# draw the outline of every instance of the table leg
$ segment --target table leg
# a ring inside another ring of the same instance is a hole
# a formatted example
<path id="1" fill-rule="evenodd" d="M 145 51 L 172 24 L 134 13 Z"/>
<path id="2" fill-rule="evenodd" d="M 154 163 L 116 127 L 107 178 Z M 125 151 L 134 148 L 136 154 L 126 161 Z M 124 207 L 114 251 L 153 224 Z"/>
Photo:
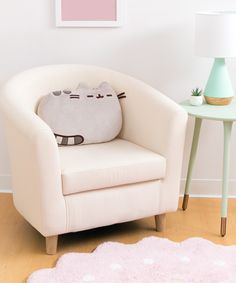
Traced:
<path id="1" fill-rule="evenodd" d="M 230 121 L 224 121 L 224 147 L 223 168 L 223 172 L 222 193 L 221 214 L 221 237 L 225 236 L 226 232 L 227 211 L 228 205 L 228 190 L 229 184 L 230 154 L 230 142 L 231 138 L 232 122 Z"/>
<path id="2" fill-rule="evenodd" d="M 194 134 L 193 137 L 191 150 L 189 163 L 188 168 L 187 177 L 186 181 L 184 197 L 182 207 L 183 210 L 186 210 L 187 208 L 189 196 L 189 190 L 190 184 L 192 177 L 192 172 L 194 164 L 196 157 L 197 150 L 200 132 L 202 120 L 201 118 L 195 118 Z"/>

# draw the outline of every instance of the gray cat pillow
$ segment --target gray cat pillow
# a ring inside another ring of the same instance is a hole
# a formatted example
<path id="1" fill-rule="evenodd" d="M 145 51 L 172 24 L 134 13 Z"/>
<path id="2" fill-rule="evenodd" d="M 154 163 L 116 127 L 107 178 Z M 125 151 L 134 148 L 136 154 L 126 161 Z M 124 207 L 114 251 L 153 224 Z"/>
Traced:
<path id="1" fill-rule="evenodd" d="M 103 82 L 96 88 L 89 88 L 84 85 L 79 85 L 78 89 L 74 91 L 71 90 L 55 91 L 43 97 L 39 104 L 37 113 L 51 128 L 59 145 L 69 145 L 86 144 L 106 142 L 115 138 L 120 132 L 122 125 L 122 114 L 119 99 L 125 97 L 125 93 L 117 94 L 107 82 Z"/>

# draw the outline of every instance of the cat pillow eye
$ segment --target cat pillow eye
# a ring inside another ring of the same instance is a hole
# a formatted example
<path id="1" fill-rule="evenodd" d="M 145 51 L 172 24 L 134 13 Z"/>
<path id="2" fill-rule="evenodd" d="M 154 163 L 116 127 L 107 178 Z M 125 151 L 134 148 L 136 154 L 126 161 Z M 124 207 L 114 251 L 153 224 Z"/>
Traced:
<path id="1" fill-rule="evenodd" d="M 81 83 L 76 90 L 67 89 L 63 90 L 56 90 L 43 97 L 40 102 L 38 108 L 37 113 L 42 120 L 51 128 L 56 138 L 58 144 L 63 146 L 70 145 L 89 144 L 107 142 L 118 136 L 122 126 L 122 112 L 119 100 L 127 97 L 123 91 L 118 93 L 106 82 L 102 82 L 97 88 L 91 88 Z"/>

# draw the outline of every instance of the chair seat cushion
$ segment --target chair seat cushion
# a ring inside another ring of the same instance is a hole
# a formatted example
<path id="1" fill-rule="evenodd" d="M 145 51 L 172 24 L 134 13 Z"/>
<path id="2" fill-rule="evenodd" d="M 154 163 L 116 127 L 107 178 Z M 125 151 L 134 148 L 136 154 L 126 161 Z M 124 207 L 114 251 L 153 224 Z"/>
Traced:
<path id="1" fill-rule="evenodd" d="M 60 147 L 59 152 L 60 156 L 63 188 L 63 194 L 66 195 L 86 191 L 111 187 L 128 184 L 152 180 L 161 179 L 165 177 L 166 165 L 166 161 L 164 157 L 151 151 L 130 142 L 120 139 L 116 139 L 106 143 L 69 147 Z"/>

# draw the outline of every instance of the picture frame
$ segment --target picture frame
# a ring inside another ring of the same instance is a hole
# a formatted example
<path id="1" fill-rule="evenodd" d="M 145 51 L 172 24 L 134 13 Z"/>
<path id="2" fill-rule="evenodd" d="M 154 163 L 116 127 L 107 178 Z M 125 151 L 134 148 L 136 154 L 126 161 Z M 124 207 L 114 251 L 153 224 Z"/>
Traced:
<path id="1" fill-rule="evenodd" d="M 124 0 L 55 0 L 56 16 L 56 26 L 59 27 L 119 27 L 123 25 L 124 15 Z"/>

